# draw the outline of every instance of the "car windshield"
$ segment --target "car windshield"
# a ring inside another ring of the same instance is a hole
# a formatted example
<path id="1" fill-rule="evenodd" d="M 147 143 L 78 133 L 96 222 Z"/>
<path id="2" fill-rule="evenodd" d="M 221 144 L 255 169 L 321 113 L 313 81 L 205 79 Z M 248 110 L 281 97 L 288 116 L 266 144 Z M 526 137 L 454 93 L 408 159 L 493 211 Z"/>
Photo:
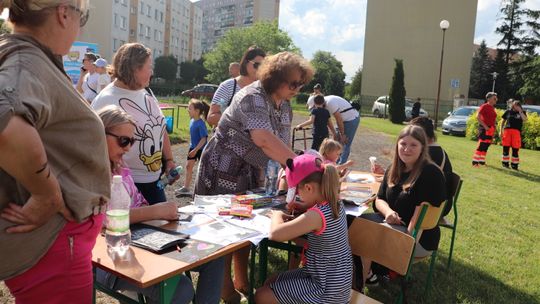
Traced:
<path id="1" fill-rule="evenodd" d="M 469 116 L 477 109 L 473 108 L 460 108 L 456 110 L 453 113 L 454 116 Z"/>

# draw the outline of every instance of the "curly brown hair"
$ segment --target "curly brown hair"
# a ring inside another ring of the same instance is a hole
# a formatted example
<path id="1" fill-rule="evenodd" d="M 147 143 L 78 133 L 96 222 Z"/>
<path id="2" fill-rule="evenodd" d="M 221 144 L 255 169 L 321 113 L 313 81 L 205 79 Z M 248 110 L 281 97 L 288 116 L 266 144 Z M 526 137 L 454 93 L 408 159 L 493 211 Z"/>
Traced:
<path id="1" fill-rule="evenodd" d="M 114 72 L 113 77 L 127 85 L 131 90 L 136 90 L 141 88 L 141 84 L 138 83 L 135 77 L 135 72 L 143 67 L 147 59 L 151 57 L 151 50 L 140 43 L 128 43 L 121 46 L 117 51 L 113 59 L 113 66 Z"/>
<path id="2" fill-rule="evenodd" d="M 294 71 L 298 71 L 301 76 L 301 81 L 303 84 L 310 82 L 314 74 L 314 69 L 308 61 L 299 55 L 289 52 L 281 52 L 274 55 L 267 56 L 258 70 L 258 77 L 267 94 L 272 94 L 284 83 L 288 83 Z"/>

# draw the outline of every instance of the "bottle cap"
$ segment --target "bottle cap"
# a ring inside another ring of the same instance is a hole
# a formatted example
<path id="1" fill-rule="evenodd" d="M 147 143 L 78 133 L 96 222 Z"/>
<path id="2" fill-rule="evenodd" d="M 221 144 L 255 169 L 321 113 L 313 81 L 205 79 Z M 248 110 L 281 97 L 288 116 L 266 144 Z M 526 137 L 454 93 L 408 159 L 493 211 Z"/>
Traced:
<path id="1" fill-rule="evenodd" d="M 113 183 L 118 184 L 118 183 L 122 183 L 122 176 L 120 175 L 114 175 L 112 181 Z"/>

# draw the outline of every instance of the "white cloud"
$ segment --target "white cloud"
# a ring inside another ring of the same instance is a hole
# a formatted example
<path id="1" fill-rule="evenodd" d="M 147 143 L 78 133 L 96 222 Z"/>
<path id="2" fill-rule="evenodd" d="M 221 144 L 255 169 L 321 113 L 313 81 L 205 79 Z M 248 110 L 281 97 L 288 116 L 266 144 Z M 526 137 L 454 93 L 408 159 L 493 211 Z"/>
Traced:
<path id="1" fill-rule="evenodd" d="M 334 52 L 334 54 L 338 60 L 342 62 L 343 66 L 343 70 L 346 74 L 346 81 L 350 82 L 354 76 L 359 67 L 363 64 L 363 51 L 359 47 L 358 51 L 338 51 Z"/>
<path id="2" fill-rule="evenodd" d="M 360 41 L 364 38 L 365 30 L 364 25 L 360 24 L 349 24 L 345 26 L 341 25 L 333 27 L 332 35 L 331 39 L 332 43 L 340 45 L 351 41 L 356 40 Z"/>
<path id="3" fill-rule="evenodd" d="M 290 30 L 296 33 L 305 38 L 312 38 L 319 37 L 325 34 L 327 26 L 327 17 L 322 11 L 313 9 L 306 12 L 303 16 L 295 15 L 291 15 L 289 20 L 286 21 L 287 24 L 283 26 L 285 26 Z"/>
<path id="4" fill-rule="evenodd" d="M 493 7 L 497 7 L 498 8 L 501 2 L 501 0 L 478 0 L 477 11 L 480 12 L 490 9 Z"/>

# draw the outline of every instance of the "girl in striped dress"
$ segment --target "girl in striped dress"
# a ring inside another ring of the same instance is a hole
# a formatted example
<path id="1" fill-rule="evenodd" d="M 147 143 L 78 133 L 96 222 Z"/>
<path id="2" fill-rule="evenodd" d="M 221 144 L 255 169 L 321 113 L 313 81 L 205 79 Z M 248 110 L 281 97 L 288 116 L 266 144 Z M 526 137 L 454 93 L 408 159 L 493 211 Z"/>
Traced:
<path id="1" fill-rule="evenodd" d="M 339 190 L 339 177 L 336 168 L 332 165 L 324 165 L 322 159 L 313 155 L 305 154 L 295 158 L 287 160 L 286 177 L 289 188 L 295 188 L 303 203 L 295 202 L 289 205 L 293 211 L 307 209 L 305 213 L 295 218 L 281 211 L 274 211 L 269 238 L 276 241 L 284 241 L 293 239 L 307 234 L 307 246 L 304 267 L 282 273 L 268 280 L 263 287 L 259 288 L 256 293 L 256 303 L 349 303 L 352 278 L 352 259 L 348 239 L 345 210 L 338 198 Z"/>

